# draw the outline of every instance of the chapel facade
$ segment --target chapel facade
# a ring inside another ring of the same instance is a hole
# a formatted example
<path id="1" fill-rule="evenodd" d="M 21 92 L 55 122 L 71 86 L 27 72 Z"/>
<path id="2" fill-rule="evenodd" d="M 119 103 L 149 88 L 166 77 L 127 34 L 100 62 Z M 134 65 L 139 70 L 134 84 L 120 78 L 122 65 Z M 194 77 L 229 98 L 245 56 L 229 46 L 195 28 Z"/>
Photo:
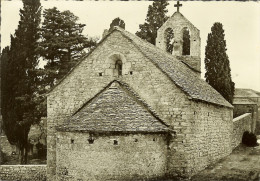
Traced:
<path id="1" fill-rule="evenodd" d="M 97 47 L 84 58 L 74 68 L 49 94 L 47 98 L 47 109 L 48 115 L 47 130 L 47 180 L 118 180 L 157 179 L 178 176 L 190 176 L 231 153 L 231 140 L 233 108 L 217 91 L 200 78 L 200 41 L 199 30 L 193 25 L 179 12 L 175 12 L 158 31 L 158 35 L 155 46 L 120 28 L 116 28 L 104 37 Z M 170 27 L 174 35 L 172 54 L 166 51 L 165 33 Z M 183 32 L 189 31 L 190 38 L 189 51 L 183 52 Z"/>

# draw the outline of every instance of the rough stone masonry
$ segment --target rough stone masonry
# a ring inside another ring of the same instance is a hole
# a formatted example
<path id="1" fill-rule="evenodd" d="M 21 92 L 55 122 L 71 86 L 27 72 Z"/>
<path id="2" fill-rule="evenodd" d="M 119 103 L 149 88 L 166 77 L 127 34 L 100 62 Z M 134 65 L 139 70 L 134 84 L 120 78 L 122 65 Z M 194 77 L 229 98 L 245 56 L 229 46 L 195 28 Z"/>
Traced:
<path id="1" fill-rule="evenodd" d="M 159 43 L 158 47 L 150 44 L 127 31 L 117 28 L 105 36 L 95 49 L 78 64 L 49 94 L 47 98 L 47 109 L 48 113 L 47 128 L 47 180 L 104 180 L 108 178 L 114 180 L 163 178 L 169 176 L 190 176 L 203 169 L 210 164 L 230 154 L 232 150 L 233 108 L 220 94 L 200 78 L 200 42 L 199 31 L 181 13 L 175 12 L 158 32 Z M 164 28 L 172 28 L 177 38 L 177 43 L 173 55 L 165 51 Z M 181 55 L 182 39 L 181 33 L 183 28 L 190 30 L 191 44 L 190 55 Z"/>

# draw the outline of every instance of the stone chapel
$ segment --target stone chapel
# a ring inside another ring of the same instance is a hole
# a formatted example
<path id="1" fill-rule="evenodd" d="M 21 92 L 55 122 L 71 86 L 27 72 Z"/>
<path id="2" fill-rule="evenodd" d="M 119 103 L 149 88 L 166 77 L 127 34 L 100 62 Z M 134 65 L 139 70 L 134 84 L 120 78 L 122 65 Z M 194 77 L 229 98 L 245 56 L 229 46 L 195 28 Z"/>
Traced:
<path id="1" fill-rule="evenodd" d="M 155 46 L 124 30 L 117 27 L 105 36 L 95 49 L 82 59 L 66 77 L 60 81 L 48 95 L 47 100 L 47 110 L 48 114 L 47 127 L 47 177 L 49 181 L 73 180 L 136 180 L 141 179 L 145 180 L 179 176 L 191 176 L 209 165 L 230 154 L 232 150 L 231 139 L 233 112 L 233 106 L 226 101 L 217 91 L 200 78 L 201 61 L 200 56 L 200 34 L 198 29 L 177 10 L 159 29 Z M 173 33 L 173 46 L 172 53 L 166 52 L 166 35 L 169 30 Z M 190 34 L 189 51 L 183 52 L 184 38 L 184 31 Z"/>

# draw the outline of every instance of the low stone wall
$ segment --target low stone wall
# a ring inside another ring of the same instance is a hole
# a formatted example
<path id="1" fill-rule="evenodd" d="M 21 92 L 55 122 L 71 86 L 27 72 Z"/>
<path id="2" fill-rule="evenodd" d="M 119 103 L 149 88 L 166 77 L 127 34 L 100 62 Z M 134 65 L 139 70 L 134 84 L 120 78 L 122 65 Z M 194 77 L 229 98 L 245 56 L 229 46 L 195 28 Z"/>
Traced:
<path id="1" fill-rule="evenodd" d="M 5 180 L 11 181 L 15 180 L 26 181 L 46 181 L 46 165 L 0 165 L 0 180 L 7 181 Z"/>
<path id="2" fill-rule="evenodd" d="M 258 108 L 257 104 L 234 104 L 234 116 L 235 118 L 246 113 L 252 113 L 252 119 L 253 121 L 251 126 L 253 127 L 251 128 L 254 133 L 256 127 L 256 123 L 258 120 Z"/>
<path id="3" fill-rule="evenodd" d="M 233 119 L 233 131 L 232 140 L 231 145 L 232 143 L 232 148 L 234 148 L 238 146 L 242 141 L 242 137 L 244 132 L 247 131 L 252 132 L 251 128 L 252 120 L 252 114 L 250 113 L 246 113 L 242 115 Z"/>

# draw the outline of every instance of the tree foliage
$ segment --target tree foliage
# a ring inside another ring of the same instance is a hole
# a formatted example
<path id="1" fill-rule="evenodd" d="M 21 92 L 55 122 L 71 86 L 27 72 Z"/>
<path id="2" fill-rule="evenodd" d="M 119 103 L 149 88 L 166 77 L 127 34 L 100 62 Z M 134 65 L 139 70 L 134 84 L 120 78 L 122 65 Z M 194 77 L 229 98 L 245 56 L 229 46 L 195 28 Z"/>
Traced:
<path id="1" fill-rule="evenodd" d="M 224 38 L 225 34 L 224 35 L 223 25 L 220 23 L 214 23 L 214 24 L 211 29 L 211 33 L 208 34 L 207 45 L 206 44 L 205 57 L 205 67 L 206 71 L 205 76 L 207 82 L 221 94 L 225 99 L 231 103 L 232 103 L 234 94 L 235 85 L 231 78 L 231 72 L 229 60 L 228 56 L 226 52 L 226 42 Z"/>
<path id="2" fill-rule="evenodd" d="M 186 27 L 183 31 L 183 42 L 182 55 L 190 55 L 190 34 L 188 29 Z"/>
<path id="3" fill-rule="evenodd" d="M 116 18 L 111 22 L 109 31 L 112 31 L 113 29 L 113 27 L 118 26 L 123 29 L 125 29 L 125 22 L 118 17 Z"/>
<path id="4" fill-rule="evenodd" d="M 172 54 L 173 50 L 174 42 L 174 33 L 172 29 L 171 28 L 167 28 L 165 33 L 166 37 L 166 51 Z"/>
<path id="5" fill-rule="evenodd" d="M 41 30 L 42 40 L 40 43 L 40 51 L 43 58 L 47 63 L 45 67 L 46 74 L 45 75 L 46 85 L 53 86 L 57 80 L 61 79 L 65 74 L 71 70 L 71 69 L 85 53 L 84 48 L 90 48 L 95 46 L 95 41 L 91 40 L 81 34 L 86 24 L 77 23 L 78 17 L 69 11 L 65 11 L 61 12 L 55 7 L 53 8 L 44 10 L 43 17 L 44 15 L 44 21 Z"/>
<path id="6" fill-rule="evenodd" d="M 151 43 L 155 45 L 157 34 L 157 30 L 165 23 L 168 18 L 165 14 L 169 11 L 165 8 L 169 5 L 168 1 L 164 0 L 161 1 L 154 1 L 152 5 L 149 5 L 148 10 L 147 16 L 144 24 L 140 24 L 139 27 L 140 30 L 136 32 L 136 35 L 143 39 L 144 39 Z"/>
<path id="7" fill-rule="evenodd" d="M 2 104 L 3 108 L 2 112 L 3 118 L 3 127 L 8 139 L 10 143 L 15 144 L 20 148 L 21 154 L 21 163 L 23 164 L 27 162 L 28 134 L 31 124 L 39 121 L 41 114 L 36 108 L 39 103 L 42 99 L 37 95 L 37 88 L 38 80 L 36 67 L 37 67 L 39 57 L 37 51 L 39 36 L 39 27 L 41 19 L 41 5 L 39 0 L 23 0 L 23 9 L 20 9 L 20 21 L 13 37 L 11 35 L 11 46 L 4 49 L 1 61 L 4 69 L 2 72 Z"/>
<path id="8" fill-rule="evenodd" d="M 2 51 L 1 56 L 1 111 L 3 122 L 2 128 L 7 134 L 8 139 L 11 144 L 15 144 L 14 140 L 16 139 L 15 135 L 12 128 L 15 124 L 15 120 L 13 119 L 11 119 L 12 112 L 11 106 L 14 99 L 11 93 L 13 93 L 11 84 L 12 85 L 13 84 L 12 81 L 11 70 L 9 65 L 11 64 L 10 60 L 10 49 L 9 47 L 5 47 Z"/>

